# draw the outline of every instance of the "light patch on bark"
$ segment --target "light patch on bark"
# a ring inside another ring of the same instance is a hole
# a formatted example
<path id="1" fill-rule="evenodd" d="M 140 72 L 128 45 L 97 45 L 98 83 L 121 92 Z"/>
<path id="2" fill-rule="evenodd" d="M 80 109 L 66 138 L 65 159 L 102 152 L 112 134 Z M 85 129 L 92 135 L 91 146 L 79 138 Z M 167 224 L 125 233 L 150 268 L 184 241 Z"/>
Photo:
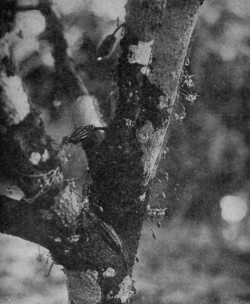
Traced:
<path id="1" fill-rule="evenodd" d="M 42 209 L 41 208 L 40 212 L 42 216 L 43 219 L 46 220 L 52 220 L 53 219 L 53 215 L 50 211 Z"/>
<path id="2" fill-rule="evenodd" d="M 33 165 L 38 165 L 42 157 L 40 153 L 38 152 L 32 152 L 30 157 L 29 160 Z"/>
<path id="3" fill-rule="evenodd" d="M 101 299 L 101 289 L 98 283 L 97 284 L 98 274 L 96 271 L 89 270 L 86 272 L 75 271 L 71 271 L 64 269 L 64 272 L 67 278 L 67 282 L 68 296 L 70 301 L 73 301 L 74 304 L 93 304 L 98 303 Z"/>
<path id="4" fill-rule="evenodd" d="M 22 189 L 15 185 L 13 183 L 11 180 L 3 179 L 5 180 L 0 180 L 0 195 L 3 195 L 17 201 L 19 201 L 24 197 L 24 193 L 23 193 Z"/>
<path id="5" fill-rule="evenodd" d="M 140 142 L 142 144 L 146 144 L 150 139 L 154 131 L 153 124 L 148 119 L 145 124 L 138 130 L 136 132 L 136 137 L 139 143 Z"/>
<path id="6" fill-rule="evenodd" d="M 115 269 L 114 269 L 110 267 L 109 266 L 106 270 L 106 271 L 103 272 L 103 276 L 104 278 L 111 277 L 115 277 L 116 276 L 116 272 Z"/>
<path id="7" fill-rule="evenodd" d="M 147 76 L 149 75 L 151 71 L 149 67 L 145 66 L 144 65 L 141 69 L 141 73 Z"/>
<path id="8" fill-rule="evenodd" d="M 167 98 L 166 97 L 162 95 L 163 96 L 161 96 L 158 98 L 159 104 L 158 108 L 161 110 L 167 107 L 168 107 L 170 108 L 168 109 L 172 111 L 172 109 L 173 108 L 169 107 L 169 103 Z M 170 113 L 171 115 L 171 112 Z"/>
<path id="9" fill-rule="evenodd" d="M 159 153 L 159 146 L 162 145 L 164 138 L 165 132 L 164 128 L 154 132 L 154 130 L 152 122 L 148 120 L 140 129 L 136 131 L 136 136 L 137 140 L 141 143 L 141 148 L 143 153 L 142 162 L 144 165 L 144 172 L 146 176 L 145 180 L 144 185 L 147 185 L 154 171 L 154 167 Z"/>
<path id="10" fill-rule="evenodd" d="M 119 293 L 115 296 L 115 298 L 120 299 L 121 303 L 126 303 L 126 301 L 134 295 L 133 284 L 133 282 L 130 276 L 129 275 L 124 278 L 124 280 L 120 283 L 119 287 L 120 287 Z"/>
<path id="11" fill-rule="evenodd" d="M 167 130 L 161 129 L 157 131 L 156 131 L 151 139 L 152 146 L 151 144 L 150 147 L 146 146 L 144 146 L 143 153 L 144 171 L 146 175 L 144 185 L 147 185 L 151 178 L 153 177 L 155 165 L 159 154 L 159 147 L 161 147 L 163 143 L 166 131 Z"/>
<path id="12" fill-rule="evenodd" d="M 55 65 L 55 61 L 50 51 L 45 51 L 47 52 L 43 52 L 41 55 L 41 60 L 45 66 L 47 66 L 53 68 Z"/>
<path id="13" fill-rule="evenodd" d="M 17 3 L 18 6 L 22 6 L 26 5 L 35 6 L 33 7 L 38 6 L 39 2 L 39 0 L 18 0 Z"/>
<path id="14" fill-rule="evenodd" d="M 50 157 L 49 153 L 47 149 L 45 149 L 41 159 L 42 162 L 46 162 L 49 158 Z"/>
<path id="15" fill-rule="evenodd" d="M 59 195 L 55 197 L 55 201 L 54 205 L 50 208 L 52 209 L 54 214 L 56 214 L 63 225 L 64 226 L 68 228 L 74 229 L 75 225 L 76 227 L 77 218 L 81 212 L 81 208 L 79 204 L 76 196 L 71 190 L 70 186 L 66 186 L 64 190 L 60 191 Z"/>
<path id="16" fill-rule="evenodd" d="M 146 176 L 145 180 L 144 185 L 147 185 L 154 171 L 155 164 L 159 153 L 159 146 L 161 146 L 164 140 L 165 132 L 165 130 L 163 129 L 158 130 L 154 132 L 153 124 L 149 121 L 147 121 L 145 125 L 137 131 L 136 135 L 137 139 L 141 144 L 141 148 L 143 153 L 142 162 L 144 165 L 144 172 Z"/>
<path id="17" fill-rule="evenodd" d="M 27 94 L 24 92 L 21 79 L 19 76 L 13 76 L 7 77 L 5 73 L 1 73 L 0 80 L 0 86 L 3 90 L 1 96 L 2 94 L 2 99 L 4 103 L 4 110 L 8 116 L 9 121 L 9 125 L 14 125 L 19 123 L 28 115 L 30 111 L 30 107 Z"/>
<path id="18" fill-rule="evenodd" d="M 5 36 L 0 39 L 0 58 L 3 59 L 4 57 L 8 57 L 8 58 L 10 57 L 9 40 L 10 34 L 8 33 L 6 33 Z"/>
<path id="19" fill-rule="evenodd" d="M 81 236 L 79 234 L 75 235 L 76 234 L 72 235 L 66 239 L 70 242 L 73 243 L 74 243 L 78 242 Z"/>
<path id="20" fill-rule="evenodd" d="M 153 47 L 154 40 L 153 40 L 146 42 L 140 41 L 139 40 L 138 45 L 130 45 L 129 48 L 130 52 L 128 57 L 128 61 L 130 64 L 137 63 L 146 66 L 150 63 L 151 59 L 152 45 Z"/>
<path id="21" fill-rule="evenodd" d="M 145 200 L 146 196 L 146 192 L 144 192 L 139 198 L 139 199 L 141 202 Z"/>

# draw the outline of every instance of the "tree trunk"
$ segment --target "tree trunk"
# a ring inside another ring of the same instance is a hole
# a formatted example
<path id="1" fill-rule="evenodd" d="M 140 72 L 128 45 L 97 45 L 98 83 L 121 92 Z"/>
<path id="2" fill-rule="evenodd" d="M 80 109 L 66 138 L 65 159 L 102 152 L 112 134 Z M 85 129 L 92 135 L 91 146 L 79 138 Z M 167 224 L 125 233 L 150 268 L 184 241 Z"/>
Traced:
<path id="1" fill-rule="evenodd" d="M 127 303 L 135 291 L 132 278 L 132 271 L 138 247 L 151 182 L 167 129 L 175 100 L 184 60 L 201 1 L 195 0 L 129 0 L 126 6 L 125 34 L 121 42 L 122 52 L 119 60 L 118 73 L 119 98 L 114 118 L 107 129 L 105 138 L 100 145 L 84 144 L 93 181 L 89 195 L 79 204 L 76 196 L 68 183 L 64 181 L 61 169 L 63 161 L 63 148 L 55 144 L 51 138 L 46 134 L 40 118 L 29 102 L 20 78 L 8 52 L 7 36 L 10 29 L 2 33 L 1 45 L 3 45 L 1 52 L 1 130 L 1 180 L 7 180 L 19 187 L 23 193 L 19 199 L 15 199 L 10 195 L 0 196 L 1 215 L 0 222 L 0 231 L 35 242 L 49 249 L 55 262 L 63 265 L 67 281 L 70 303 Z M 4 1 L 3 9 L 12 14 L 7 24 L 12 24 L 16 7 L 14 1 Z M 18 98 L 14 97 L 13 91 L 19 92 Z"/>

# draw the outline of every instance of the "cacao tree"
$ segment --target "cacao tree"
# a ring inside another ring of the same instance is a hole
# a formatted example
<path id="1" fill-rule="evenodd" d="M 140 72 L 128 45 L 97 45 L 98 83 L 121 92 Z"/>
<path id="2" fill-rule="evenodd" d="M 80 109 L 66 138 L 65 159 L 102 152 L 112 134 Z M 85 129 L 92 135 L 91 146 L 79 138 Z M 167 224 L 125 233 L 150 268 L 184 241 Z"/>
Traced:
<path id="1" fill-rule="evenodd" d="M 24 85 L 22 72 L 13 59 L 11 45 L 12 38 L 23 36 L 20 31 L 14 29 L 16 12 L 38 9 L 46 20 L 47 31 L 42 38 L 53 46 L 52 54 L 57 72 L 56 81 L 61 93 L 68 96 L 72 103 L 86 98 L 88 91 L 73 60 L 67 53 L 67 44 L 62 33 L 62 26 L 48 1 L 41 1 L 36 4 L 23 5 L 13 0 L 4 0 L 1 4 L 2 15 L 1 26 L 1 74 L 0 78 L 1 94 L 1 145 L 1 180 L 10 181 L 20 189 L 22 194 L 14 198 L 10 195 L 0 195 L 1 213 L 0 232 L 22 238 L 46 247 L 50 252 L 55 263 L 62 265 L 67 279 L 69 302 L 73 304 L 88 303 L 127 303 L 135 292 L 132 274 L 144 218 L 149 211 L 147 207 L 153 178 L 156 171 L 177 93 L 185 57 L 199 9 L 203 1 L 195 0 L 127 0 L 125 22 L 118 27 L 123 28 L 124 34 L 120 42 L 121 49 L 117 67 L 117 91 L 113 119 L 105 126 L 79 127 L 67 141 L 74 143 L 81 142 L 88 159 L 89 174 L 92 181 L 81 200 L 72 189 L 72 181 L 64 178 L 62 170 L 65 155 L 63 143 L 58 144 L 47 134 L 42 120 Z M 108 55 L 115 42 L 115 32 L 104 39 L 97 52 L 97 60 L 101 60 Z"/>

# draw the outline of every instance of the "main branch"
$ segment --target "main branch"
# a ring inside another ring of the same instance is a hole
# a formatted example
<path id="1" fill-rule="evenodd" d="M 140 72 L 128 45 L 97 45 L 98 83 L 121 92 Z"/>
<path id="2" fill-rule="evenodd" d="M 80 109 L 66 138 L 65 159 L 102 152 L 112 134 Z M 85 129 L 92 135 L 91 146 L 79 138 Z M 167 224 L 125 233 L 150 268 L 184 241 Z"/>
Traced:
<path id="1" fill-rule="evenodd" d="M 46 135 L 42 124 L 36 112 L 29 108 L 28 99 L 22 98 L 27 110 L 24 114 L 16 102 L 11 100 L 8 94 L 12 79 L 7 69 L 6 61 L 2 60 L 1 79 L 1 102 L 3 106 L 1 112 L 1 151 L 4 156 L 1 161 L 1 177 L 12 181 L 25 193 L 19 201 L 1 196 L 1 207 L 3 211 L 1 218 L 0 231 L 34 241 L 48 248 L 56 262 L 64 266 L 68 284 L 69 297 L 73 304 L 88 303 L 126 303 L 134 292 L 131 274 L 137 251 L 149 192 L 150 183 L 155 171 L 156 161 L 160 154 L 175 99 L 184 60 L 201 1 L 195 0 L 129 0 L 126 7 L 127 14 L 124 26 L 125 33 L 121 43 L 122 50 L 118 67 L 119 100 L 117 102 L 115 117 L 108 127 L 104 141 L 91 155 L 91 146 L 84 147 L 91 156 L 90 164 L 93 183 L 85 202 L 77 202 L 76 197 L 64 180 L 60 169 L 62 148 L 58 146 Z M 23 91 L 20 78 L 18 83 Z"/>

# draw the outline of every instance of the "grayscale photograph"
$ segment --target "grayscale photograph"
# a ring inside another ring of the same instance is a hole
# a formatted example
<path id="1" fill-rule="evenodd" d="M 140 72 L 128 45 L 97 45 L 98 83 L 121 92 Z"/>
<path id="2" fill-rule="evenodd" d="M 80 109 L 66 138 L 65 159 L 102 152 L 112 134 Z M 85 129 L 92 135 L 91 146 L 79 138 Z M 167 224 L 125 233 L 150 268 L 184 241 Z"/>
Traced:
<path id="1" fill-rule="evenodd" d="M 250 304 L 250 169 L 250 0 L 0 0 L 0 304 Z"/>

